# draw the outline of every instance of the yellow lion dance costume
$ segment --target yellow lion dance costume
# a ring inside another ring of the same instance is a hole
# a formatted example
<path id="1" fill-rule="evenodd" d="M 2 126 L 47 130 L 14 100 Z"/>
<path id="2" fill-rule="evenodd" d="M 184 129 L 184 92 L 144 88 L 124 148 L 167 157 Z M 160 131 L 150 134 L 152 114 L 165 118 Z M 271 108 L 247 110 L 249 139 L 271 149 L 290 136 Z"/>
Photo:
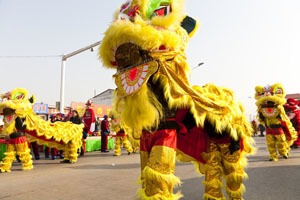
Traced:
<path id="1" fill-rule="evenodd" d="M 22 170 L 29 170 L 33 168 L 32 159 L 27 141 L 32 142 L 36 141 L 39 145 L 46 145 L 52 148 L 56 148 L 59 150 L 64 150 L 65 159 L 61 162 L 68 163 L 72 163 L 77 162 L 77 151 L 80 147 L 82 143 L 81 141 L 83 125 L 76 125 L 69 122 L 61 122 L 51 123 L 42 119 L 34 113 L 32 106 L 35 100 L 34 96 L 28 97 L 28 90 L 21 88 L 17 88 L 2 95 L 0 105 L 0 114 L 4 115 L 4 126 L 1 134 L 7 135 L 8 141 L 7 150 L 4 158 L 0 165 L 0 172 L 10 172 L 12 162 L 16 159 L 16 155 L 19 155 L 22 165 Z"/>
<path id="2" fill-rule="evenodd" d="M 284 104 L 286 103 L 285 95 L 285 91 L 281 83 L 276 83 L 272 85 L 262 86 L 255 86 L 255 96 L 257 108 L 258 115 L 257 115 L 259 122 L 265 125 L 266 129 L 266 142 L 270 157 L 269 160 L 272 161 L 278 161 L 278 152 L 283 158 L 287 159 L 289 155 L 290 151 L 290 147 L 297 138 L 297 133 L 285 112 L 284 108 Z"/>
<path id="3" fill-rule="evenodd" d="M 226 191 L 230 199 L 240 200 L 244 191 L 243 179 L 247 177 L 244 168 L 247 164 L 245 154 L 254 153 L 251 125 L 244 116 L 243 106 L 233 99 L 233 94 L 230 90 L 209 84 L 204 86 L 190 86 L 188 78 L 190 71 L 184 51 L 188 44 L 189 39 L 198 27 L 197 21 L 183 13 L 184 0 L 129 0 L 115 14 L 114 20 L 105 33 L 99 49 L 99 55 L 104 65 L 109 68 L 118 70 L 114 77 L 117 85 L 114 110 L 120 116 L 121 122 L 132 129 L 134 134 L 133 138 L 140 138 L 141 175 L 140 180 L 142 187 L 137 194 L 140 199 L 151 200 L 176 200 L 182 197 L 181 192 L 173 193 L 173 189 L 180 184 L 179 178 L 174 175 L 176 157 L 182 162 L 193 162 L 198 171 L 205 174 L 205 190 L 204 199 L 222 200 L 226 198 L 222 195 L 222 177 L 226 178 Z"/>

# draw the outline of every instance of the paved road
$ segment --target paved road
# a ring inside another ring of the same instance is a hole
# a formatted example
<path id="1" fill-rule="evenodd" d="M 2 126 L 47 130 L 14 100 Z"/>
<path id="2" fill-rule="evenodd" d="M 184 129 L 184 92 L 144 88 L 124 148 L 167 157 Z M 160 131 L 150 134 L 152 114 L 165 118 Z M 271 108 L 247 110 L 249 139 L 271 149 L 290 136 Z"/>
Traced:
<path id="1" fill-rule="evenodd" d="M 34 162 L 34 169 L 29 171 L 22 171 L 20 163 L 13 163 L 12 172 L 0 174 L 0 200 L 83 200 L 134 200 L 136 192 L 140 186 L 136 183 L 140 174 L 139 158 L 139 154 L 126 155 L 125 151 L 121 157 L 113 157 L 113 152 L 105 153 L 98 152 L 87 153 L 84 157 L 80 158 L 76 164 L 60 164 L 58 160 L 51 160 L 43 158 Z M 265 147 L 265 137 L 255 137 L 258 150 L 256 154 L 249 158 L 249 163 L 247 171 L 250 178 L 244 182 L 247 190 L 244 196 L 244 200 L 289 200 L 300 199 L 300 149 L 292 150 L 289 160 L 281 159 L 277 162 L 268 162 L 268 154 Z M 184 195 L 183 200 L 191 200 L 202 199 L 203 192 L 204 188 L 202 184 L 203 178 L 196 173 L 191 163 L 177 163 L 176 170 L 176 175 L 181 178 L 182 184 L 179 189 Z"/>

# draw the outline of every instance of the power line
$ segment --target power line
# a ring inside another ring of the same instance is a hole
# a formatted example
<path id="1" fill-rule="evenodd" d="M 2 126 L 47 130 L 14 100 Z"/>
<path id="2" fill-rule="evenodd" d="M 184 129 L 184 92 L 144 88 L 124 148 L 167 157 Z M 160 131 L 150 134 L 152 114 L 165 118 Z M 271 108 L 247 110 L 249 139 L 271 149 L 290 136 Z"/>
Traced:
<path id="1" fill-rule="evenodd" d="M 64 55 L 35 55 L 33 56 L 0 56 L 0 58 L 44 58 L 57 57 L 61 57 Z"/>

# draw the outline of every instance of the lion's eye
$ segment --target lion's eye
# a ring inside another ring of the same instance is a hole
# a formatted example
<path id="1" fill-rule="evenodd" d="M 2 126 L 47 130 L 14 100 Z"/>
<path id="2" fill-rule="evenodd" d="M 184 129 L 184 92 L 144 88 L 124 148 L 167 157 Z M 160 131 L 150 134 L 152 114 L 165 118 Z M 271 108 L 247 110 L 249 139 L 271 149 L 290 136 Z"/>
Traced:
<path id="1" fill-rule="evenodd" d="M 281 88 L 277 88 L 276 90 L 275 88 L 275 94 L 283 94 L 283 90 Z"/>
<path id="2" fill-rule="evenodd" d="M 165 6 L 161 6 L 153 12 L 153 14 L 149 17 L 151 18 L 155 16 L 164 16 L 168 15 L 171 11 L 171 6 L 169 5 Z"/>
<path id="3" fill-rule="evenodd" d="M 23 96 L 25 95 L 21 94 L 17 96 L 16 95 L 16 99 L 23 99 L 25 97 Z"/>
<path id="4" fill-rule="evenodd" d="M 2 102 L 4 102 L 8 101 L 8 98 L 4 97 L 2 100 Z"/>

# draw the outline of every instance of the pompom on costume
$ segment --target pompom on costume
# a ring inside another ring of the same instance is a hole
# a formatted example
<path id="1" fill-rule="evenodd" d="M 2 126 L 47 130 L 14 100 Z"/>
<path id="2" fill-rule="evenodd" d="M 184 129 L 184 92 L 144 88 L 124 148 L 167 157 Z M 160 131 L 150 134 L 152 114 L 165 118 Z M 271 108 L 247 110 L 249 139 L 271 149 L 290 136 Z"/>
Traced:
<path id="1" fill-rule="evenodd" d="M 205 190 L 204 199 L 222 200 L 226 198 L 222 195 L 222 177 L 226 178 L 226 191 L 230 199 L 241 199 L 245 188 L 241 181 L 248 176 L 243 169 L 247 164 L 246 155 L 254 153 L 251 123 L 246 119 L 242 105 L 234 100 L 233 92 L 227 89 L 209 84 L 202 86 L 191 86 L 188 79 L 190 69 L 184 52 L 188 44 L 189 39 L 195 32 L 198 26 L 198 22 L 184 13 L 184 0 L 129 0 L 115 14 L 115 19 L 105 33 L 100 46 L 99 55 L 104 65 L 109 68 L 113 68 L 118 71 L 114 76 L 117 87 L 114 102 L 113 112 L 116 112 L 124 124 L 132 129 L 134 134 L 133 138 L 140 138 L 141 175 L 140 180 L 142 187 L 137 194 L 138 198 L 148 200 L 160 199 L 169 200 L 176 200 L 182 197 L 181 192 L 173 193 L 173 189 L 181 183 L 179 178 L 174 175 L 176 159 L 185 162 L 194 162 L 197 171 L 205 174 Z"/>
<path id="2" fill-rule="evenodd" d="M 83 125 L 76 125 L 69 122 L 59 122 L 53 123 L 44 120 L 35 114 L 32 108 L 32 106 L 35 100 L 34 96 L 29 97 L 27 89 L 21 88 L 16 88 L 11 91 L 6 93 L 1 96 L 0 108 L 0 112 L 4 117 L 4 126 L 1 134 L 7 135 L 8 141 L 7 150 L 4 158 L 0 166 L 0 172 L 10 172 L 12 162 L 16 159 L 16 155 L 19 155 L 22 165 L 22 170 L 29 170 L 33 168 L 32 159 L 27 141 L 30 142 L 36 142 L 41 145 L 45 145 L 51 148 L 56 148 L 59 150 L 64 150 L 64 158 L 63 162 L 73 163 L 77 161 L 77 150 L 81 145 L 81 140 Z"/>
<path id="3" fill-rule="evenodd" d="M 276 83 L 272 85 L 262 86 L 255 86 L 255 95 L 258 117 L 259 122 L 265 125 L 266 129 L 266 142 L 270 157 L 269 160 L 272 161 L 278 161 L 278 152 L 283 158 L 287 159 L 290 153 L 290 147 L 297 138 L 297 133 L 285 112 L 284 108 L 284 104 L 286 103 L 285 95 L 285 91 L 281 83 Z"/>
<path id="4" fill-rule="evenodd" d="M 300 111 L 299 106 L 300 102 L 297 100 L 293 98 L 288 98 L 286 104 L 284 104 L 284 107 L 286 114 L 289 118 L 293 126 L 297 132 L 297 138 L 294 142 L 291 147 L 294 148 L 299 148 L 300 146 Z"/>

